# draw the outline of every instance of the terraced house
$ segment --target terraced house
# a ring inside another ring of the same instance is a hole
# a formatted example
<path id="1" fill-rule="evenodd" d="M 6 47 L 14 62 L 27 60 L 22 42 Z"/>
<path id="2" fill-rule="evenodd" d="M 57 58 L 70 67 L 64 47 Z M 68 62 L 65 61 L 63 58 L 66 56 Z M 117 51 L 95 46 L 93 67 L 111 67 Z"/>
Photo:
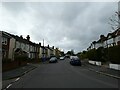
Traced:
<path id="1" fill-rule="evenodd" d="M 45 48 L 47 48 L 47 55 L 49 59 L 51 56 L 55 56 L 54 50 L 54 46 L 52 47 L 50 47 L 49 45 Z"/>
<path id="2" fill-rule="evenodd" d="M 93 41 L 87 49 L 88 50 L 90 50 L 94 48 L 97 49 L 100 47 L 109 48 L 107 47 L 112 47 L 116 45 L 120 45 L 120 28 L 115 31 L 111 33 L 108 33 L 106 37 L 103 35 L 101 35 L 99 40 L 97 41 Z"/>
<path id="3" fill-rule="evenodd" d="M 11 36 L 8 34 L 2 31 L 1 33 L 2 37 L 2 41 L 1 39 L 2 43 L 2 60 L 4 60 L 9 58 L 9 47 Z"/>
<path id="4" fill-rule="evenodd" d="M 28 34 L 27 39 L 23 39 L 23 37 L 22 36 L 18 37 L 20 36 L 16 36 L 12 35 L 12 37 L 10 41 L 10 47 L 9 54 L 9 58 L 14 59 L 14 54 L 15 52 L 19 52 L 20 50 L 25 53 L 26 53 L 29 58 L 33 59 L 34 58 L 38 58 L 37 55 L 38 53 L 39 55 L 39 48 L 38 50 L 39 46 L 39 45 L 34 43 L 30 41 L 30 38 Z"/>
<path id="5" fill-rule="evenodd" d="M 4 61 L 4 57 L 5 58 L 9 59 L 14 60 L 15 54 L 15 53 L 22 52 L 26 54 L 27 54 L 28 58 L 32 59 L 35 58 L 33 59 L 38 59 L 39 58 L 39 54 L 40 50 L 39 48 L 42 46 L 39 44 L 37 44 L 30 41 L 30 37 L 31 36 L 27 35 L 26 39 L 21 36 L 20 37 L 16 35 L 15 35 L 2 31 L 2 56 Z"/>
<path id="6" fill-rule="evenodd" d="M 28 35 L 27 34 L 26 38 L 23 38 L 22 34 L 21 36 L 19 36 L 8 33 L 4 31 L 2 31 L 2 54 L 4 60 L 4 58 L 9 59 L 11 59 L 9 60 L 14 61 L 16 55 L 20 54 L 24 54 L 30 59 L 36 59 L 34 60 L 40 59 L 44 57 L 45 58 L 50 58 L 50 56 L 55 55 L 56 55 L 56 54 L 58 50 L 56 52 L 56 48 L 55 50 L 53 45 L 53 47 L 48 46 L 50 45 L 46 46 L 41 46 L 41 43 L 37 44 L 30 41 L 30 36 Z"/>

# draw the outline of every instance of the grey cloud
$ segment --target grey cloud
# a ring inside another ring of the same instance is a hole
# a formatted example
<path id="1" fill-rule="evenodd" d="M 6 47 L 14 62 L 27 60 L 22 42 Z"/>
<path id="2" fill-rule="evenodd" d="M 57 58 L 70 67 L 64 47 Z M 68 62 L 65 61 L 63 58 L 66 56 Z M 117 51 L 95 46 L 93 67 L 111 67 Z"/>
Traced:
<path id="1" fill-rule="evenodd" d="M 73 49 L 77 52 L 86 49 L 93 40 L 98 40 L 100 34 L 107 34 L 110 30 L 110 26 L 106 23 L 108 23 L 108 19 L 113 13 L 114 15 L 115 10 L 117 10 L 117 3 L 106 3 L 108 2 L 101 3 L 95 2 L 97 3 L 87 2 L 89 3 L 84 2 L 80 2 L 78 3 L 74 2 L 64 3 L 66 2 L 61 3 L 55 2 L 51 3 L 45 2 L 46 3 L 41 2 L 35 3 L 30 2 L 32 3 L 19 3 L 13 4 L 15 3 L 10 4 L 4 3 L 3 7 L 7 8 L 8 12 L 8 14 L 11 13 L 15 14 L 16 16 L 19 12 L 19 18 L 23 18 L 24 17 L 25 24 L 21 24 L 23 25 L 23 29 L 27 29 L 25 26 L 25 25 L 29 27 L 29 29 L 25 32 L 29 32 L 29 33 L 33 39 L 34 40 L 39 42 L 45 39 L 46 43 L 54 46 L 57 47 L 63 48 L 65 50 L 69 50 Z M 16 28 L 22 27 L 18 25 L 18 27 Z M 18 24 L 20 23 L 18 22 L 17 22 Z"/>
<path id="2" fill-rule="evenodd" d="M 91 41 L 99 39 L 99 35 L 105 33 L 103 32 L 107 32 L 106 27 L 107 27 L 105 23 L 107 23 L 108 17 L 111 13 L 114 13 L 110 10 L 107 9 L 111 7 L 106 7 L 107 3 L 103 5 L 98 3 L 92 3 L 90 6 L 90 3 L 87 9 L 86 6 L 87 5 L 83 5 L 80 9 L 75 3 L 71 5 L 66 4 L 66 8 L 60 13 L 62 13 L 61 20 L 56 18 L 58 16 L 54 17 L 57 22 L 58 23 L 53 23 L 54 25 L 54 27 L 48 35 L 49 36 L 53 36 L 51 38 L 56 46 L 62 47 L 68 49 L 73 48 L 77 48 L 76 50 L 80 48 L 82 49 L 83 47 L 86 48 L 89 44 Z M 59 40 L 63 39 L 61 37 L 65 36 L 69 39 L 69 43 L 65 42 L 62 43 L 61 46 Z M 59 25 L 61 21 L 62 23 L 61 27 L 63 27 L 64 28 L 59 28 Z M 100 7 L 98 8 L 96 8 L 96 5 Z M 73 6 L 77 6 L 77 9 L 76 7 L 75 7 Z M 103 15 L 100 14 L 102 13 Z M 78 42 L 80 43 L 75 43 Z M 86 9 L 84 9 L 85 7 Z M 59 32 L 59 36 L 58 34 Z M 112 4 L 111 5 L 112 7 Z M 54 36 L 55 35 L 57 36 Z M 77 45 L 78 44 L 80 45 Z"/>
<path id="3" fill-rule="evenodd" d="M 2 7 L 4 7 L 10 12 L 14 14 L 19 14 L 20 13 L 27 8 L 28 7 L 26 7 L 24 2 L 2 2 Z"/>

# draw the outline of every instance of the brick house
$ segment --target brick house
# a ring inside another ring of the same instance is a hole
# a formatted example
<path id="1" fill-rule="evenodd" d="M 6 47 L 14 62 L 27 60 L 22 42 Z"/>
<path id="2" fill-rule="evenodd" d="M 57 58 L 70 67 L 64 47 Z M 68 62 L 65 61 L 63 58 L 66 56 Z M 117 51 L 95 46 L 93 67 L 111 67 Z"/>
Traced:
<path id="1" fill-rule="evenodd" d="M 107 48 L 112 47 L 116 45 L 120 45 L 120 28 L 115 31 L 111 33 L 108 33 L 106 37 L 103 35 L 101 35 L 99 40 L 97 41 L 93 41 L 87 49 L 88 50 L 94 49 L 95 48 L 96 49 L 100 47 L 102 47 Z"/>
<path id="2" fill-rule="evenodd" d="M 116 34 L 115 41 L 116 45 L 120 45 L 120 27 L 117 31 L 116 29 L 115 36 Z"/>
<path id="3" fill-rule="evenodd" d="M 39 51 L 40 45 L 32 42 L 30 41 L 30 37 L 31 36 L 27 35 L 26 39 L 22 37 L 22 34 L 20 37 L 16 35 L 11 34 L 6 32 L 8 36 L 9 35 L 11 38 L 9 40 L 9 45 L 7 46 L 9 46 L 8 50 L 9 48 L 8 58 L 11 58 L 9 59 L 14 60 L 14 55 L 17 50 L 21 50 L 26 53 L 27 53 L 28 57 L 31 59 L 38 59 L 39 57 Z"/>
<path id="4" fill-rule="evenodd" d="M 11 36 L 5 32 L 3 30 L 2 33 L 2 60 L 7 59 L 9 59 L 8 55 L 9 57 L 9 47 Z"/>

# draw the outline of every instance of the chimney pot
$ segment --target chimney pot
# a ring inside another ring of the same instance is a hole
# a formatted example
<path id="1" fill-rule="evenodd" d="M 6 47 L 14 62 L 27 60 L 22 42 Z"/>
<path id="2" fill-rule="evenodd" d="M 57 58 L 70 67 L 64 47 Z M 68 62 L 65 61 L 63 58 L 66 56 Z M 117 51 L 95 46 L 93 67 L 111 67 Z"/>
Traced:
<path id="1" fill-rule="evenodd" d="M 30 40 L 30 36 L 28 34 L 27 37 L 26 37 L 29 42 Z"/>

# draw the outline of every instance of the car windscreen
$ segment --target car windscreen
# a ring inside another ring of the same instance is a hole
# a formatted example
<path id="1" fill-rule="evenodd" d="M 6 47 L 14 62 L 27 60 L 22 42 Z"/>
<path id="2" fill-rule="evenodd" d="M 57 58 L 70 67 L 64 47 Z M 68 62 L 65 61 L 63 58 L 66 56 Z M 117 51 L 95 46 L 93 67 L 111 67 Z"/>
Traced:
<path id="1" fill-rule="evenodd" d="M 53 57 L 49 60 L 55 60 L 56 58 L 57 57 Z"/>
<path id="2" fill-rule="evenodd" d="M 71 60 L 79 60 L 79 58 L 77 57 L 71 57 Z"/>

